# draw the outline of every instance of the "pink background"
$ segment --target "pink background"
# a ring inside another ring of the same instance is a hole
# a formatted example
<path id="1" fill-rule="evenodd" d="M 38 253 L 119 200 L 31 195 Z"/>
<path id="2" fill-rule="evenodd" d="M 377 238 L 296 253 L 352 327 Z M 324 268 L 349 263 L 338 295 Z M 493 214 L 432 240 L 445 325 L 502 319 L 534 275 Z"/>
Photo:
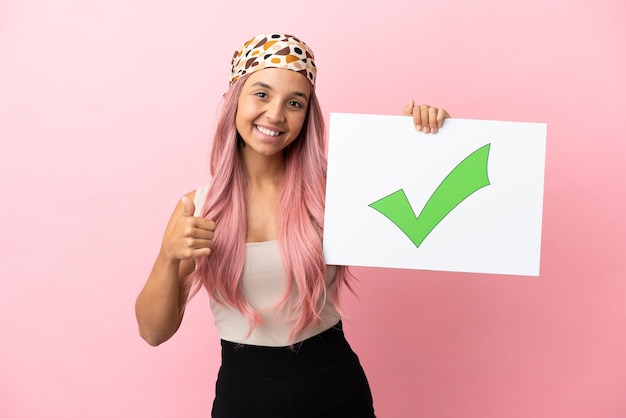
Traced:
<path id="1" fill-rule="evenodd" d="M 128 0 L 66 1 L 3 0 L 0 4 L 0 184 L 2 195 L 0 226 L 0 416 L 4 418 L 131 417 L 207 417 L 219 360 L 218 343 L 205 294 L 192 301 L 179 334 L 159 348 L 151 348 L 137 336 L 133 304 L 154 259 L 167 218 L 181 195 L 206 181 L 208 151 L 218 103 L 226 87 L 230 55 L 239 44 L 255 33 L 278 29 L 299 35 L 315 49 L 320 70 L 318 91 L 325 111 L 399 114 L 409 98 L 447 108 L 456 117 L 548 122 L 548 139 L 541 274 L 539 278 L 395 270 L 357 269 L 359 299 L 347 298 L 351 317 L 346 331 L 369 376 L 379 417 L 626 417 L 626 302 L 625 222 L 624 111 L 626 60 L 626 3 L 620 0 L 467 1 L 330 1 L 298 2 L 242 0 L 234 2 Z"/>

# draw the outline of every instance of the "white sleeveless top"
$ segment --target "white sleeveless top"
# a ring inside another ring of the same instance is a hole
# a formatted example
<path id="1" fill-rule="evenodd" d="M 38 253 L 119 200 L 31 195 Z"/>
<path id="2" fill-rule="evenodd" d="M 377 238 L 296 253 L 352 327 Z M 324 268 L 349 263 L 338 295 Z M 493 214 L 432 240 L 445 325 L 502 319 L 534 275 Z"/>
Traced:
<path id="1" fill-rule="evenodd" d="M 336 271 L 336 266 L 327 266 L 326 297 L 326 302 L 321 312 L 321 322 L 319 326 L 309 329 L 290 342 L 289 337 L 292 330 L 293 322 L 283 314 L 277 318 L 277 309 L 272 307 L 278 303 L 284 295 L 287 288 L 287 277 L 282 260 L 278 241 L 268 241 L 255 243 L 246 243 L 246 252 L 241 281 L 241 287 L 243 295 L 253 308 L 262 316 L 263 322 L 255 326 L 248 337 L 249 325 L 247 319 L 235 308 L 218 302 L 211 298 L 211 307 L 219 337 L 225 340 L 242 344 L 262 346 L 284 346 L 301 341 L 318 334 L 332 327 L 340 320 L 340 316 L 333 305 L 331 285 L 335 277 Z M 193 216 L 202 216 L 201 212 L 205 201 L 208 186 L 197 188 L 194 200 L 196 210 Z"/>

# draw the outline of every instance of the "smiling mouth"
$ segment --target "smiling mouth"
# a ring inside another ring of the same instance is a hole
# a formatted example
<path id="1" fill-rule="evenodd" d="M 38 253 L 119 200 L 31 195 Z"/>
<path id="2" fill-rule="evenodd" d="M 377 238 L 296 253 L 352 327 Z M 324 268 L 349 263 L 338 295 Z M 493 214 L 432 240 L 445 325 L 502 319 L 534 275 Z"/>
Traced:
<path id="1" fill-rule="evenodd" d="M 263 134 L 269 136 L 276 137 L 280 135 L 282 133 L 280 132 L 271 130 L 261 126 L 255 125 L 256 129 Z"/>

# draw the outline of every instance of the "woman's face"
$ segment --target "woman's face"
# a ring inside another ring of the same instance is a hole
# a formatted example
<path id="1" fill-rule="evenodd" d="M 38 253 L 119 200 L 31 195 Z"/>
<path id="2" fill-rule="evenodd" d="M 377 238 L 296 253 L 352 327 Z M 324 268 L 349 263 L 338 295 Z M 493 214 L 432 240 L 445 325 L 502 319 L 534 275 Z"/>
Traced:
<path id="1" fill-rule="evenodd" d="M 311 90 L 311 84 L 304 76 L 292 70 L 275 68 L 267 68 L 251 74 L 246 80 L 239 98 L 236 119 L 236 128 L 246 145 L 242 152 L 260 155 L 269 157 L 281 154 L 283 150 L 297 138 L 301 130 L 306 116 Z"/>

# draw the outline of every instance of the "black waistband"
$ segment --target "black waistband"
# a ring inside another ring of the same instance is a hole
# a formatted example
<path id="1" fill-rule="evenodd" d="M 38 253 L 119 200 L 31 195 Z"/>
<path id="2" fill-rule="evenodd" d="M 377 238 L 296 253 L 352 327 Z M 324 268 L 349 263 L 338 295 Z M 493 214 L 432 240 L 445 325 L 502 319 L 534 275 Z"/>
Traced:
<path id="1" fill-rule="evenodd" d="M 341 321 L 324 332 L 288 347 L 272 347 L 245 345 L 222 340 L 222 370 L 250 376 L 287 376 L 304 373 L 332 362 L 353 353 L 344 335 Z"/>

